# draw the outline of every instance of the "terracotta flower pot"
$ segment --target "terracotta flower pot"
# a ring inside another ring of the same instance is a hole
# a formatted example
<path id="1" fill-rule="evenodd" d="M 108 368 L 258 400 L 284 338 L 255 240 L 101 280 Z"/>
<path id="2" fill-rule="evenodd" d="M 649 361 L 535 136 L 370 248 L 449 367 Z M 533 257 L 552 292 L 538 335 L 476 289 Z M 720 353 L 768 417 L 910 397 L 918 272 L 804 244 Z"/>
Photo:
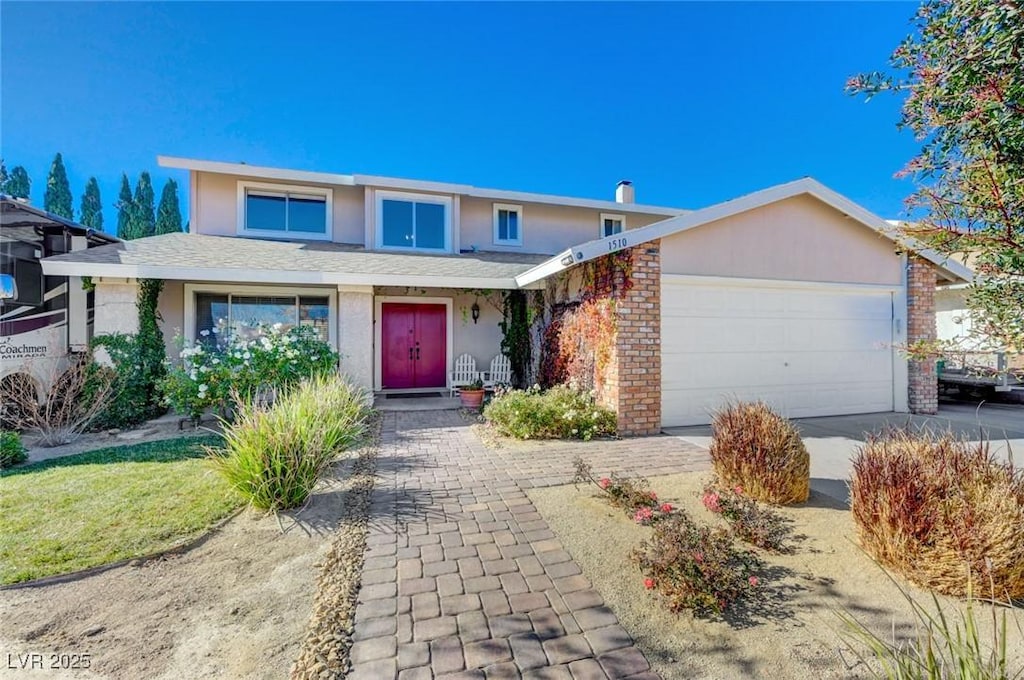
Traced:
<path id="1" fill-rule="evenodd" d="M 460 389 L 459 393 L 461 405 L 466 408 L 470 409 L 479 410 L 482 405 L 485 393 L 483 389 L 476 390 L 468 389 Z"/>

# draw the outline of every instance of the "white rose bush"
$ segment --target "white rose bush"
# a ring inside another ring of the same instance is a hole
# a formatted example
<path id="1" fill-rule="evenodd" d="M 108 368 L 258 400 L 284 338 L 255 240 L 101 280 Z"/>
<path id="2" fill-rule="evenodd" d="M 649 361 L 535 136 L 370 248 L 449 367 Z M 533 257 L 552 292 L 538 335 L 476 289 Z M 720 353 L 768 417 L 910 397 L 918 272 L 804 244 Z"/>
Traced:
<path id="1" fill-rule="evenodd" d="M 162 387 L 168 404 L 178 413 L 197 421 L 208 408 L 223 415 L 233 411 L 236 399 L 251 403 L 261 395 L 272 394 L 297 384 L 304 379 L 328 376 L 338 370 L 339 355 L 327 343 L 321 340 L 315 328 L 308 326 L 283 327 L 278 324 L 260 328 L 259 337 L 249 339 L 230 335 L 226 342 L 205 342 L 206 338 L 221 340 L 205 331 L 201 333 L 205 341 L 183 344 L 178 361 L 170 364 Z"/>

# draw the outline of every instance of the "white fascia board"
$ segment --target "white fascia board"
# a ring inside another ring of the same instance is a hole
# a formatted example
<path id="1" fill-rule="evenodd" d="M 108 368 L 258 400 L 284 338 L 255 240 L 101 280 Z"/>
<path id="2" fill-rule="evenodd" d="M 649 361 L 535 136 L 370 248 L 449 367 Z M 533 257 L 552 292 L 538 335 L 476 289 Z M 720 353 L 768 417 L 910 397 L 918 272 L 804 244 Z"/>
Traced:
<path id="1" fill-rule="evenodd" d="M 586 208 L 624 213 L 635 213 L 673 216 L 690 212 L 684 209 L 629 203 L 624 203 L 595 199 L 578 198 L 526 192 L 471 188 L 466 196 L 517 203 L 536 203 L 572 207 Z"/>
<path id="2" fill-rule="evenodd" d="M 513 203 L 532 203 L 606 210 L 615 210 L 619 212 L 651 214 L 671 216 L 687 213 L 686 210 L 665 207 L 634 204 L 626 204 L 610 201 L 526 192 L 478 188 L 471 185 L 414 180 L 358 174 L 354 176 L 356 184 L 373 187 L 450 194 Z"/>
<path id="3" fill-rule="evenodd" d="M 258 178 L 321 184 L 355 186 L 356 182 L 353 175 L 284 169 L 250 165 L 243 163 L 233 163 L 192 159 L 168 156 L 158 156 L 157 160 L 160 167 L 183 169 L 198 172 L 205 172 Z"/>
<path id="4" fill-rule="evenodd" d="M 294 285 L 322 285 L 405 286 L 451 288 L 512 289 L 520 288 L 514 278 L 484 277 L 443 277 L 424 275 L 348 273 L 280 270 L 179 267 L 61 261 L 50 261 L 45 259 L 41 261 L 45 274 L 55 276 L 83 276 L 136 279 L 141 278 L 156 278 L 170 280 L 219 282 L 283 284 Z"/>
<path id="5" fill-rule="evenodd" d="M 672 216 L 687 213 L 683 209 L 660 206 L 618 203 L 618 202 L 535 193 L 480 188 L 465 184 L 428 181 L 362 174 L 340 174 L 275 168 L 236 163 L 203 160 L 161 155 L 157 159 L 159 167 L 278 180 L 324 184 L 371 187 L 459 195 L 502 201 L 534 203 L 617 211 L 622 212 Z"/>
<path id="6" fill-rule="evenodd" d="M 572 250 L 566 250 L 522 273 L 515 277 L 515 281 L 520 288 L 528 287 L 535 283 L 539 282 L 548 277 L 572 266 L 575 264 L 574 256 Z"/>

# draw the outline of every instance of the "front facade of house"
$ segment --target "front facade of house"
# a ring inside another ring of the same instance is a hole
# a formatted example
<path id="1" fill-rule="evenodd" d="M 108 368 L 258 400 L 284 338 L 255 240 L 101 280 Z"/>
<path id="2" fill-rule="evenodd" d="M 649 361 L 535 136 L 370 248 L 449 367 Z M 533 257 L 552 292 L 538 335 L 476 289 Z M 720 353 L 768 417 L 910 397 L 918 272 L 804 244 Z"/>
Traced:
<path id="1" fill-rule="evenodd" d="M 211 332 L 251 333 L 258 324 L 311 324 L 342 354 L 342 371 L 375 392 L 437 391 L 446 388 L 455 358 L 469 353 L 482 371 L 500 351 L 500 290 L 555 290 L 556 283 L 584 263 L 616 251 L 633 254 L 632 290 L 618 301 L 616 373 L 604 399 L 618 410 L 623 432 L 651 432 L 666 426 L 707 422 L 710 410 L 728 398 L 764 398 L 790 417 L 914 409 L 915 372 L 892 346 L 926 331 L 918 313 L 935 315 L 913 289 L 915 278 L 960 280 L 966 275 L 954 264 L 898 252 L 879 219 L 812 180 L 803 180 L 695 211 L 636 204 L 629 183 L 619 184 L 614 200 L 600 201 L 361 175 L 340 175 L 161 157 L 162 166 L 190 170 L 191 233 L 153 237 L 46 260 L 44 265 L 53 275 L 92 276 L 96 286 L 96 332 L 134 332 L 136 281 L 142 277 L 165 280 L 160 310 L 171 356 L 175 334 L 191 342 Z"/>

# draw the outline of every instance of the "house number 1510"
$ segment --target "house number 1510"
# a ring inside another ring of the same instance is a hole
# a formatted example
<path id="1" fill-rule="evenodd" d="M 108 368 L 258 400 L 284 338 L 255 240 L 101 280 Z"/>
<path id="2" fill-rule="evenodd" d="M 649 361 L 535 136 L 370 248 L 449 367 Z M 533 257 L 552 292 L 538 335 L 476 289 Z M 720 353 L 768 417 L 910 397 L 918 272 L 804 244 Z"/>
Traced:
<path id="1" fill-rule="evenodd" d="M 608 243 L 608 250 L 612 251 L 620 249 L 627 247 L 627 240 L 624 238 L 617 238 L 615 239 L 611 239 Z"/>

